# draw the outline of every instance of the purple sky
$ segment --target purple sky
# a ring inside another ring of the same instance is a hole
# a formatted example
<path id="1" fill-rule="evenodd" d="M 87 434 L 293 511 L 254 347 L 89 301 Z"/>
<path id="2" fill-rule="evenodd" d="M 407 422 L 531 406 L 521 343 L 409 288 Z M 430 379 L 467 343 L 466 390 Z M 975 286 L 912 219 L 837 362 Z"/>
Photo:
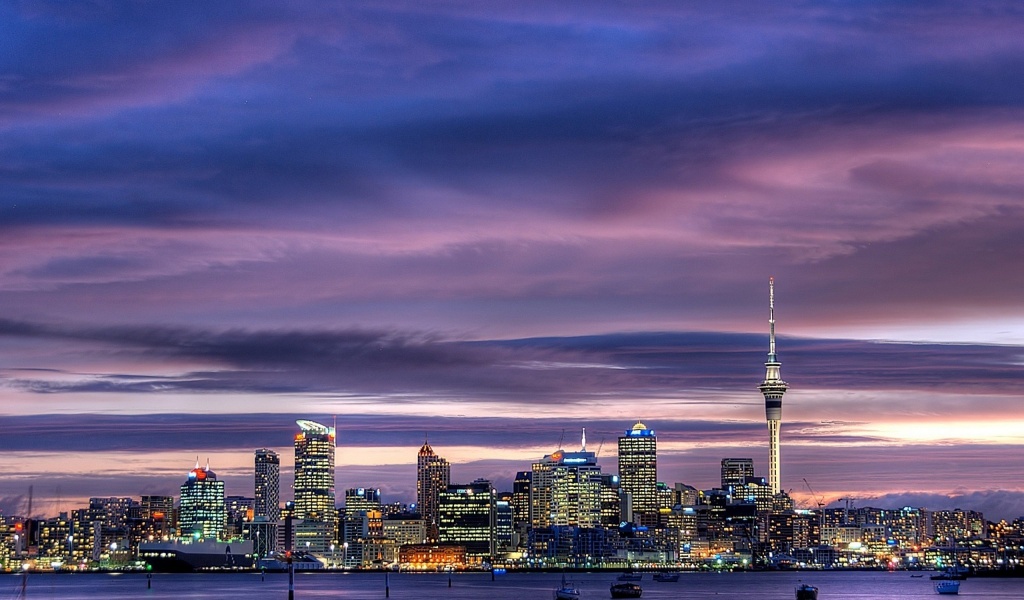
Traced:
<path id="1" fill-rule="evenodd" d="M 752 456 L 762 472 L 768 455 L 760 384 L 767 347 L 767 281 L 774 275 L 782 375 L 792 385 L 784 403 L 782 482 L 806 503 L 804 478 L 829 499 L 852 495 L 862 504 L 978 508 L 994 519 L 1024 515 L 1024 7 L 1018 2 L 849 2 L 586 3 L 354 2 L 8 3 L 0 7 L 0 471 L 0 512 L 19 513 L 31 484 L 44 515 L 93 495 L 174 494 L 197 456 L 209 460 L 233 494 L 252 494 L 252 449 L 265 446 L 281 450 L 289 477 L 296 417 L 339 422 L 338 487 L 380 486 L 387 501 L 413 499 L 415 452 L 427 433 L 435 450 L 452 461 L 455 481 L 491 476 L 502 486 L 565 438 L 573 447 L 583 426 L 607 470 L 615 470 L 615 438 L 638 418 L 659 432 L 659 479 L 711 488 L 722 456 Z"/>

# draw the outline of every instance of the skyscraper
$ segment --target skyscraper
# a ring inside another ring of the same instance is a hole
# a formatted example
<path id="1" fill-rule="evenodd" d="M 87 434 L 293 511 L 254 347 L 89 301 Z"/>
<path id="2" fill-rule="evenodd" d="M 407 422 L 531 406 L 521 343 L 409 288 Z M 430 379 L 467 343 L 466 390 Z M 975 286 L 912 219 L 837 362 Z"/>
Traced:
<path id="1" fill-rule="evenodd" d="M 658 523 L 659 507 L 657 491 L 657 438 L 653 429 L 648 429 L 642 422 L 637 421 L 630 430 L 625 431 L 624 435 L 618 438 L 618 459 L 621 493 L 629 498 L 625 504 L 632 507 L 632 515 L 625 515 L 638 524 L 652 526 Z"/>
<path id="2" fill-rule="evenodd" d="M 264 448 L 255 450 L 254 518 L 264 517 L 269 521 L 276 522 L 280 517 L 279 485 L 280 457 L 275 451 Z"/>
<path id="3" fill-rule="evenodd" d="M 303 520 L 325 522 L 334 521 L 336 513 L 335 502 L 335 428 L 306 420 L 297 420 L 300 431 L 294 438 L 295 460 L 295 479 L 294 484 L 295 518 Z"/>
<path id="4" fill-rule="evenodd" d="M 187 480 L 180 488 L 179 527 L 181 536 L 197 539 L 216 539 L 225 531 L 227 516 L 224 491 L 224 482 L 217 480 L 217 476 L 208 466 L 201 468 L 197 460 L 195 468 L 189 472 Z"/>
<path id="5" fill-rule="evenodd" d="M 579 452 L 567 452 L 561 449 L 533 464 L 531 483 L 531 509 L 534 528 L 557 526 L 576 526 L 586 528 L 602 526 L 602 506 L 604 480 L 618 482 L 618 477 L 608 477 L 601 472 L 595 453 L 586 451 L 585 446 Z"/>
<path id="6" fill-rule="evenodd" d="M 774 303 L 774 279 L 770 278 L 769 298 L 770 312 L 769 324 L 770 328 L 770 333 L 768 359 L 765 364 L 766 370 L 766 376 L 759 388 L 764 397 L 769 438 L 769 484 L 773 494 L 781 493 L 780 476 L 780 431 L 782 411 L 782 399 L 789 386 L 781 378 L 780 370 L 781 364 L 776 357 L 775 336 Z"/>
<path id="7" fill-rule="evenodd" d="M 430 540 L 436 540 L 438 533 L 438 503 L 440 493 L 448 488 L 450 477 L 450 465 L 448 461 L 434 453 L 428 442 L 425 441 L 418 454 L 417 463 L 417 502 L 419 510 L 427 525 L 427 535 Z"/>
<path id="8" fill-rule="evenodd" d="M 457 543 L 465 546 L 467 557 L 479 561 L 495 555 L 495 544 L 496 495 L 489 481 L 485 479 L 478 479 L 467 485 L 450 485 L 440 492 L 438 502 L 438 513 L 439 541 L 443 543 Z"/>
<path id="9" fill-rule="evenodd" d="M 732 487 L 743 485 L 748 477 L 754 477 L 753 458 L 723 458 L 721 461 L 721 489 L 728 490 Z"/>

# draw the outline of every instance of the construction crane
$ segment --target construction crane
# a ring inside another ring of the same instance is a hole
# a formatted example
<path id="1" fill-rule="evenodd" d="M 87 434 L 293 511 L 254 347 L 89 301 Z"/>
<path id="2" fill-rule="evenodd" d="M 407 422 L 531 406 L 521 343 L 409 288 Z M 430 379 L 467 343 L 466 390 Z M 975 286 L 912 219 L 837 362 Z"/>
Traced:
<path id="1" fill-rule="evenodd" d="M 804 482 L 811 495 L 812 498 L 816 503 L 820 511 L 826 503 L 824 501 L 824 497 L 816 494 L 810 485 L 807 479 L 803 477 L 803 482 Z"/>
<path id="2" fill-rule="evenodd" d="M 810 493 L 812 498 L 817 504 L 819 516 L 819 540 L 823 530 L 824 528 L 824 512 L 823 507 L 825 506 L 824 497 L 816 494 L 809 483 L 806 478 L 802 479 Z"/>

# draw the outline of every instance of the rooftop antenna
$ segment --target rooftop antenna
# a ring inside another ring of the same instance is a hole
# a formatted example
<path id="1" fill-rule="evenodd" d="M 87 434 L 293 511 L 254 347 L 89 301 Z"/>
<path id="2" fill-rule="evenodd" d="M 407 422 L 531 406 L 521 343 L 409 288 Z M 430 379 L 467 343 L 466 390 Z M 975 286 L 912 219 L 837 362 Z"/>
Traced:
<path id="1" fill-rule="evenodd" d="M 564 441 L 565 429 L 563 428 L 561 432 L 561 434 L 557 449 L 562 449 L 563 441 Z"/>
<path id="2" fill-rule="evenodd" d="M 770 276 L 770 317 L 769 321 L 770 327 L 770 339 L 769 362 L 776 362 L 775 330 L 774 309 L 774 278 Z"/>
<path id="3" fill-rule="evenodd" d="M 585 426 L 582 430 L 581 452 L 585 452 L 586 450 L 586 435 Z"/>

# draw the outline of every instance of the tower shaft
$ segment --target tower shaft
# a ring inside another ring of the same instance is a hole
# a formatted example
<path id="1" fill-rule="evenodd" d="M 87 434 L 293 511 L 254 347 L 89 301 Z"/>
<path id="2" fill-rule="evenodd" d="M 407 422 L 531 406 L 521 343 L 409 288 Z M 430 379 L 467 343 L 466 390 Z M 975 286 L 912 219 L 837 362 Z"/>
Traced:
<path id="1" fill-rule="evenodd" d="M 770 310 L 769 325 L 769 347 L 768 360 L 765 364 L 766 370 L 766 376 L 759 388 L 764 397 L 769 440 L 769 483 L 773 494 L 781 493 L 780 442 L 780 433 L 782 414 L 782 398 L 789 386 L 781 378 L 781 364 L 778 360 L 776 353 L 774 307 L 774 279 L 770 277 L 769 288 L 769 306 Z"/>

